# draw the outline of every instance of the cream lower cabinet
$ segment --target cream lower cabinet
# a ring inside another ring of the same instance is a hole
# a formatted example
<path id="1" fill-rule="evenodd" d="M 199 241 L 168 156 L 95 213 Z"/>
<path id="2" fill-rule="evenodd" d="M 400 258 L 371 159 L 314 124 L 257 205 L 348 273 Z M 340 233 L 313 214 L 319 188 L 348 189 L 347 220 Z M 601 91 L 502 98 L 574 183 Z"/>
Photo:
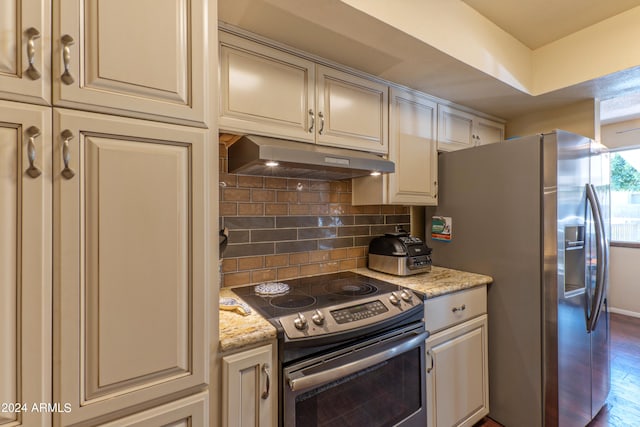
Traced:
<path id="1" fill-rule="evenodd" d="M 225 356 L 222 359 L 222 427 L 268 427 L 277 425 L 277 397 L 278 393 L 277 366 L 272 344 Z"/>
<path id="2" fill-rule="evenodd" d="M 220 91 L 219 126 L 224 132 L 251 133 L 386 154 L 388 150 L 388 86 L 379 82 L 319 64 L 298 55 L 222 31 L 219 35 L 220 43 Z"/>
<path id="3" fill-rule="evenodd" d="M 433 299 L 426 302 L 425 313 L 427 329 L 433 332 L 426 342 L 427 427 L 449 427 L 456 426 L 471 427 L 489 413 L 487 331 L 486 298 L 486 290 L 484 286 L 479 288 Z"/>
<path id="4" fill-rule="evenodd" d="M 204 130 L 76 111 L 53 109 L 54 259 L 54 308 L 53 401 L 69 404 L 69 411 L 54 414 L 55 426 L 67 426 L 95 418 L 129 413 L 205 388 L 208 381 L 207 277 L 206 178 L 208 174 L 207 134 Z"/>
<path id="5" fill-rule="evenodd" d="M 163 405 L 154 408 L 137 414 L 104 424 L 98 425 L 101 427 L 156 427 L 160 426 L 167 427 L 199 427 L 208 425 L 209 409 L 209 396 L 208 392 L 203 392 L 198 394 Z"/>
<path id="6" fill-rule="evenodd" d="M 502 141 L 505 134 L 505 128 L 504 124 L 477 116 L 468 112 L 460 110 L 450 106 L 438 105 L 438 149 L 442 151 L 451 151 Z"/>
<path id="7" fill-rule="evenodd" d="M 0 406 L 0 426 L 51 426 L 50 413 L 32 410 L 34 404 L 51 402 L 51 238 L 51 181 L 52 177 L 51 160 L 51 108 L 0 101 Z"/>
<path id="8" fill-rule="evenodd" d="M 352 179 L 352 205 L 396 204 L 407 205 L 437 205 L 437 159 L 436 120 L 437 104 L 430 99 L 416 92 L 394 88 L 390 90 L 389 134 L 389 159 L 395 163 L 396 172 L 375 177 L 371 176 Z"/>

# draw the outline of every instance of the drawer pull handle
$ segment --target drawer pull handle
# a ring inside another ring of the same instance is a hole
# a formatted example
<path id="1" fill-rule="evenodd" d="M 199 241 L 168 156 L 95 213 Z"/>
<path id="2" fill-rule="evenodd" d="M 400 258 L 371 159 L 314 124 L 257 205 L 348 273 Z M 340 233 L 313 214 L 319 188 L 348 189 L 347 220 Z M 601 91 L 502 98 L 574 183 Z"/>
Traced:
<path id="1" fill-rule="evenodd" d="M 458 307 L 453 307 L 452 310 L 453 313 L 460 312 L 464 311 L 466 309 L 466 305 L 464 304 Z"/>
<path id="2" fill-rule="evenodd" d="M 433 355 L 429 349 L 426 353 L 430 360 L 430 367 L 428 367 L 426 371 L 427 373 L 431 373 L 434 367 L 434 360 Z"/>

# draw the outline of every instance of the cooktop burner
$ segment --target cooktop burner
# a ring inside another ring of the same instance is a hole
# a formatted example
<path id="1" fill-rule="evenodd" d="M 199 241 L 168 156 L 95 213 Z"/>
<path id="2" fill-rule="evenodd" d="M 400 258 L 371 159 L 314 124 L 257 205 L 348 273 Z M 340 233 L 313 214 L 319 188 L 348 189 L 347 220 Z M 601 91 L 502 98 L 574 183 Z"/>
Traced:
<path id="1" fill-rule="evenodd" d="M 338 280 L 327 285 L 326 288 L 328 293 L 351 297 L 363 296 L 375 293 L 378 288 L 372 284 L 364 282 L 358 282 L 347 279 L 343 280 Z"/>
<path id="2" fill-rule="evenodd" d="M 286 309 L 298 309 L 308 307 L 314 304 L 317 300 L 313 297 L 308 295 L 292 293 L 274 297 L 268 302 L 273 306 L 277 308 Z"/>

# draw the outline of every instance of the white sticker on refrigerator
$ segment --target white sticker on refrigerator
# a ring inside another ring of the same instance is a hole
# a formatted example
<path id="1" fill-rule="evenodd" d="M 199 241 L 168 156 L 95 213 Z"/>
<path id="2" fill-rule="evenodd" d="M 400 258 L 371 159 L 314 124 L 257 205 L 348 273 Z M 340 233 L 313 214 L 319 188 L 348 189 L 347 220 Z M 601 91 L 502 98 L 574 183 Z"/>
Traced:
<path id="1" fill-rule="evenodd" d="M 442 241 L 452 241 L 452 217 L 433 216 L 431 226 L 431 235 L 432 239 Z"/>

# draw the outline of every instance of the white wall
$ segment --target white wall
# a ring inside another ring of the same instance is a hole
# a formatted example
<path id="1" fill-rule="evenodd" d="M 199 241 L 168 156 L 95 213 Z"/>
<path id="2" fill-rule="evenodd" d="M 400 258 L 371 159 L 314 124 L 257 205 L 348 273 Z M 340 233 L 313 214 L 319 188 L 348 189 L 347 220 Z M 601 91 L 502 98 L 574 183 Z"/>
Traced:
<path id="1" fill-rule="evenodd" d="M 640 249 L 635 248 L 617 247 L 610 247 L 610 276 L 609 299 L 609 306 L 612 311 L 630 315 L 640 318 Z"/>

